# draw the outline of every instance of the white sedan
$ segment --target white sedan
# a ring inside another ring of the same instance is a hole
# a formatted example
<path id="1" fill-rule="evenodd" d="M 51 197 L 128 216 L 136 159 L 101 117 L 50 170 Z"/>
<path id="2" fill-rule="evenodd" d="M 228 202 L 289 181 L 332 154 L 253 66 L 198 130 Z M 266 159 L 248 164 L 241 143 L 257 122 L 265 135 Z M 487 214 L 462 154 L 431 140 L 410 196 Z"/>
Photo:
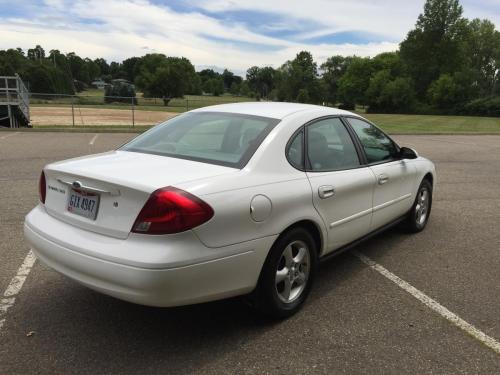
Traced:
<path id="1" fill-rule="evenodd" d="M 40 260 L 57 271 L 94 290 L 134 303 L 156 306 L 173 306 L 205 302 L 245 294 L 257 309 L 271 316 L 286 317 L 297 311 L 309 294 L 319 260 L 338 253 L 366 238 L 400 222 L 412 233 L 423 230 L 429 218 L 433 188 L 436 181 L 434 164 L 411 149 L 399 146 L 381 130 L 357 114 L 325 107 L 286 103 L 259 103 L 255 102 L 212 106 L 185 113 L 151 129 L 114 151 L 48 164 L 40 176 L 40 204 L 27 215 L 24 227 L 25 237 Z"/>

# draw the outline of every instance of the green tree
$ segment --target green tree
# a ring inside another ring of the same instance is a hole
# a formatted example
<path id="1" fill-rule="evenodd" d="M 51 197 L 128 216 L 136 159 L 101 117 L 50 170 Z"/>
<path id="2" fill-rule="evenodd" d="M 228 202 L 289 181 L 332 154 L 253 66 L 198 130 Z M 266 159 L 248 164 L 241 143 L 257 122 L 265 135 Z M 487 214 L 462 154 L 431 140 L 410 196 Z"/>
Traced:
<path id="1" fill-rule="evenodd" d="M 89 84 L 91 81 L 89 73 L 88 68 L 84 59 L 74 53 L 75 52 L 69 52 L 66 56 L 69 66 L 72 78 Z"/>
<path id="2" fill-rule="evenodd" d="M 219 77 L 220 78 L 211 78 L 205 81 L 203 85 L 203 90 L 205 93 L 209 93 L 215 96 L 218 96 L 224 93 L 224 83 L 223 79 Z"/>
<path id="3" fill-rule="evenodd" d="M 477 83 L 480 96 L 486 96 L 494 94 L 494 89 L 498 76 L 498 72 L 500 68 L 500 32 L 495 30 L 495 26 L 491 21 L 475 19 L 469 23 L 469 32 L 467 40 L 467 50 L 466 55 L 470 61 L 471 74 L 473 74 Z"/>
<path id="4" fill-rule="evenodd" d="M 8 75 L 13 75 L 16 73 L 21 73 L 24 67 L 28 65 L 28 61 L 22 52 L 16 49 L 9 49 L 0 51 L 0 68 L 1 74 Z"/>
<path id="5" fill-rule="evenodd" d="M 371 59 L 371 63 L 373 71 L 388 70 L 393 78 L 407 75 L 407 73 L 404 64 L 402 63 L 399 51 L 395 52 L 387 52 L 381 53 L 377 55 Z"/>
<path id="6" fill-rule="evenodd" d="M 110 74 L 110 67 L 106 60 L 103 58 L 98 58 L 93 61 L 99 66 L 99 67 L 101 75 L 106 75 Z"/>
<path id="7" fill-rule="evenodd" d="M 306 90 L 308 89 L 299 89 L 299 90 L 298 94 L 296 98 L 296 102 L 303 103 L 309 103 L 310 100 L 308 91 Z"/>
<path id="8" fill-rule="evenodd" d="M 29 87 L 31 92 L 40 93 L 56 93 L 53 80 L 49 68 L 46 66 L 38 64 L 34 64 L 27 67 L 23 72 L 23 77 Z"/>
<path id="9" fill-rule="evenodd" d="M 74 94 L 72 82 L 61 70 L 48 63 L 37 63 L 35 64 L 31 64 L 25 67 L 22 71 L 21 76 L 28 86 L 31 92 L 40 93 L 65 94 Z"/>
<path id="10" fill-rule="evenodd" d="M 383 107 L 382 98 L 382 93 L 387 85 L 392 79 L 391 73 L 389 69 L 384 69 L 375 73 L 370 79 L 369 85 L 366 91 L 366 100 L 371 110 L 379 109 Z"/>
<path id="11" fill-rule="evenodd" d="M 121 64 L 120 70 L 124 72 L 125 73 L 125 77 L 124 78 L 131 82 L 134 82 L 137 75 L 138 75 L 141 61 L 141 57 L 130 57 L 132 58 L 125 59 Z"/>
<path id="12" fill-rule="evenodd" d="M 329 57 L 320 67 L 323 72 L 322 76 L 322 80 L 324 83 L 324 88 L 327 102 L 334 104 L 338 103 L 338 90 L 339 82 L 341 78 L 345 73 L 349 64 L 353 59 L 350 57 L 345 57 L 338 55 Z"/>
<path id="13" fill-rule="evenodd" d="M 412 111 L 415 104 L 415 93 L 411 79 L 404 77 L 399 77 L 387 83 L 381 93 L 380 100 L 380 107 L 386 112 L 403 112 Z"/>
<path id="14" fill-rule="evenodd" d="M 254 92 L 259 93 L 260 97 L 268 98 L 270 92 L 274 89 L 276 85 L 277 73 L 275 69 L 269 66 L 264 67 L 260 68 L 255 65 L 247 70 L 246 78 L 249 86 Z"/>
<path id="15" fill-rule="evenodd" d="M 109 68 L 109 76 L 110 74 L 113 79 L 126 79 L 126 74 L 122 69 L 122 67 L 120 63 L 114 61 L 110 63 Z"/>
<path id="16" fill-rule="evenodd" d="M 464 104 L 474 96 L 474 87 L 471 86 L 471 77 L 466 74 L 468 73 L 458 72 L 452 75 L 448 74 L 442 75 L 430 85 L 427 93 L 430 104 L 436 108 L 444 111 L 451 112 L 460 104 Z"/>
<path id="17" fill-rule="evenodd" d="M 60 68 L 66 71 L 69 75 L 71 78 L 71 73 L 69 67 L 68 61 L 65 55 L 58 50 L 57 49 L 53 49 L 49 51 L 49 55 L 47 58 L 49 61 L 51 63 L 56 67 Z"/>
<path id="18" fill-rule="evenodd" d="M 36 47 L 32 49 L 28 49 L 28 51 L 27 55 L 28 59 L 35 61 L 40 61 L 44 59 L 45 57 L 45 52 L 44 50 L 40 45 L 36 45 Z"/>
<path id="19" fill-rule="evenodd" d="M 201 95 L 202 93 L 202 84 L 200 76 L 198 74 L 194 73 L 195 74 L 191 74 L 191 78 L 189 88 L 187 92 L 188 94 L 197 95 Z"/>
<path id="20" fill-rule="evenodd" d="M 84 61 L 86 69 L 88 73 L 89 78 L 88 82 L 85 83 L 89 84 L 94 80 L 100 77 L 101 73 L 99 65 L 92 60 L 88 58 L 85 58 Z"/>
<path id="21" fill-rule="evenodd" d="M 10 76 L 14 75 L 16 72 L 14 68 L 8 62 L 0 58 L 0 74 Z"/>
<path id="22" fill-rule="evenodd" d="M 424 6 L 424 12 L 420 14 L 416 23 L 415 29 L 410 31 L 400 46 L 401 57 L 411 77 L 414 81 L 418 96 L 423 99 L 430 83 L 439 78 L 443 74 L 449 74 L 464 68 L 466 63 L 465 46 L 465 41 L 467 33 L 467 20 L 462 17 L 463 9 L 458 0 L 427 0 Z"/>
<path id="23" fill-rule="evenodd" d="M 142 89 L 146 97 L 160 97 L 164 99 L 164 103 L 166 106 L 173 97 L 182 97 L 192 89 L 196 75 L 194 67 L 187 58 L 167 57 L 162 54 L 148 54 L 143 57 L 140 66 L 138 75 L 135 82 L 138 88 Z"/>
<path id="24" fill-rule="evenodd" d="M 233 73 L 227 69 L 224 69 L 224 70 L 221 76 L 222 76 L 222 78 L 225 90 L 229 90 L 233 82 L 235 76 L 234 73 Z"/>
<path id="25" fill-rule="evenodd" d="M 367 102 L 366 92 L 370 84 L 370 79 L 373 71 L 370 58 L 366 58 L 354 57 L 348 67 L 345 74 L 341 78 L 339 81 L 339 87 L 338 91 L 340 100 L 346 107 L 351 107 L 355 104 L 360 104 L 365 105 Z"/>
<path id="26" fill-rule="evenodd" d="M 306 90 L 308 94 L 308 101 L 312 103 L 320 103 L 324 98 L 324 94 L 318 76 L 317 65 L 310 52 L 302 51 L 296 55 L 295 59 L 286 62 L 277 72 L 278 82 L 278 95 L 279 100 L 295 101 L 298 97 L 300 89 Z"/>
<path id="27" fill-rule="evenodd" d="M 256 66 L 251 66 L 253 67 L 248 68 L 246 74 L 246 80 L 250 88 L 256 91 L 258 90 L 259 78 L 259 74 L 260 68 Z"/>
<path id="28" fill-rule="evenodd" d="M 247 81 L 246 80 L 242 82 L 240 88 L 240 94 L 243 96 L 249 97 L 253 94 L 251 89 Z"/>
<path id="29" fill-rule="evenodd" d="M 234 82 L 233 82 L 230 87 L 229 92 L 233 95 L 239 95 L 241 92 L 241 87 L 242 83 Z"/>

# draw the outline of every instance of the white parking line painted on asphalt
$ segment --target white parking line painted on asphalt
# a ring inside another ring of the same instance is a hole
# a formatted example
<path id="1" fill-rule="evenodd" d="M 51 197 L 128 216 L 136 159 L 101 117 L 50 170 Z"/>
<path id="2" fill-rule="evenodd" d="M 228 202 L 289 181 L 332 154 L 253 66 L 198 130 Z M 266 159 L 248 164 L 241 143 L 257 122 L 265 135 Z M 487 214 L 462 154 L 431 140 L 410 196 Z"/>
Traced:
<path id="1" fill-rule="evenodd" d="M 487 335 L 483 332 L 461 318 L 425 294 L 397 276 L 379 264 L 375 262 L 368 257 L 356 251 L 351 252 L 372 269 L 376 271 L 394 283 L 431 309 L 482 343 L 490 348 L 498 354 L 500 354 L 500 342 L 493 338 Z"/>
<path id="2" fill-rule="evenodd" d="M 95 142 L 99 135 L 100 134 L 95 134 L 95 136 L 90 140 L 89 145 L 92 146 L 93 146 Z"/>
<path id="3" fill-rule="evenodd" d="M 16 135 L 20 133 L 19 132 L 15 132 L 15 133 L 8 134 L 3 136 L 0 136 L 0 140 L 6 139 L 8 138 Z"/>
<path id="4" fill-rule="evenodd" d="M 32 268 L 36 260 L 36 256 L 34 254 L 32 250 L 30 250 L 24 260 L 22 264 L 18 270 L 16 275 L 11 280 L 0 301 L 0 331 L 4 325 L 6 314 L 9 308 L 13 306 L 15 302 L 15 298 L 18 294 L 22 288 L 24 283 Z"/>

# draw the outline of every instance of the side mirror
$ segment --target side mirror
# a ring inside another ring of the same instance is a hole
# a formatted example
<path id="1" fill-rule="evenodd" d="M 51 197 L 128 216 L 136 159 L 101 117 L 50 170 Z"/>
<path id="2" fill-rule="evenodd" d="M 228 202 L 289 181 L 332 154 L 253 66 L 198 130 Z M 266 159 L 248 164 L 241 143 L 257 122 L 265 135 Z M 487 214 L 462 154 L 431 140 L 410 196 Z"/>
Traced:
<path id="1" fill-rule="evenodd" d="M 406 147 L 402 147 L 401 146 L 399 155 L 401 159 L 416 159 L 418 156 L 417 152 L 414 150 L 410 148 Z"/>

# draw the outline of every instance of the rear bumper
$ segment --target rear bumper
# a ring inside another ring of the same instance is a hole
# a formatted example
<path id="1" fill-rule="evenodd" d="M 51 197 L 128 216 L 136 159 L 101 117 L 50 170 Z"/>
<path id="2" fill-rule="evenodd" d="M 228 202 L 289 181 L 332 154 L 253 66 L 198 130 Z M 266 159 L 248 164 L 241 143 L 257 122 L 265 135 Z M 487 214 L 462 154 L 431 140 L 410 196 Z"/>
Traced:
<path id="1" fill-rule="evenodd" d="M 39 206 L 27 215 L 24 227 L 25 237 L 35 253 L 43 263 L 64 275 L 92 289 L 114 297 L 135 303 L 154 306 L 174 306 L 204 302 L 248 293 L 255 288 L 262 265 L 275 237 L 269 237 L 240 244 L 215 249 L 205 247 L 191 232 L 173 240 L 167 236 L 153 236 L 150 243 L 150 236 L 138 235 L 139 239 L 132 236 L 125 240 L 111 238 L 79 229 L 51 217 Z M 163 255 L 158 252 L 158 246 L 163 247 Z"/>

